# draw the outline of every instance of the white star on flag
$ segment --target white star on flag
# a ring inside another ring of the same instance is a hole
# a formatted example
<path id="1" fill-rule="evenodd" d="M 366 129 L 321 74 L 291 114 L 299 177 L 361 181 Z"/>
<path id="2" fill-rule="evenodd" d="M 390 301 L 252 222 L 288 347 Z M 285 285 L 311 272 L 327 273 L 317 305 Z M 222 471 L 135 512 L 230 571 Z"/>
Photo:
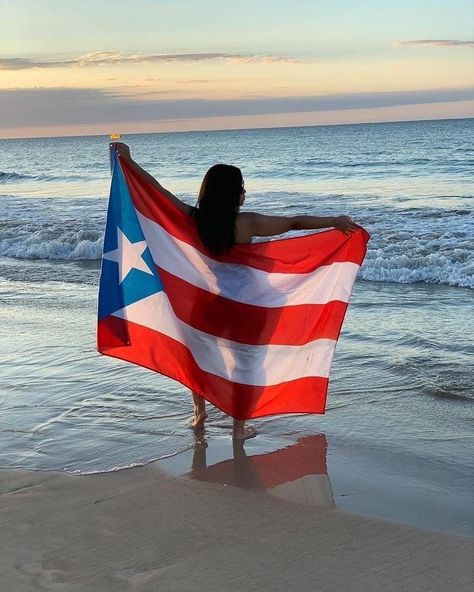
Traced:
<path id="1" fill-rule="evenodd" d="M 132 269 L 137 269 L 153 276 L 153 273 L 142 257 L 147 247 L 146 241 L 140 241 L 132 244 L 127 237 L 118 226 L 117 228 L 117 240 L 118 248 L 103 254 L 103 258 L 118 263 L 119 269 L 119 283 L 122 283 L 128 274 Z"/>

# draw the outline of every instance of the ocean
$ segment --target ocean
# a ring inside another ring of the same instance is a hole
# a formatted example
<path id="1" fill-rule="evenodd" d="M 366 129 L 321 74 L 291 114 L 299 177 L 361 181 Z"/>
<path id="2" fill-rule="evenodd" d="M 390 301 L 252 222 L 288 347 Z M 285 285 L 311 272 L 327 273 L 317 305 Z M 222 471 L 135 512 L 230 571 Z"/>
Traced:
<path id="1" fill-rule="evenodd" d="M 241 167 L 247 191 L 244 209 L 269 214 L 349 215 L 372 234 L 367 257 L 359 275 L 333 363 L 327 414 L 279 416 L 254 421 L 260 435 L 245 444 L 246 456 L 268 458 L 278 450 L 307 450 L 300 442 L 311 436 L 324 437 L 327 473 L 336 507 L 464 534 L 474 534 L 474 518 L 471 500 L 474 462 L 472 426 L 473 380 L 474 226 L 472 173 L 474 160 L 473 119 L 310 127 L 130 135 L 125 137 L 135 160 L 187 203 L 194 204 L 203 175 L 217 161 Z M 156 460 L 173 473 L 188 474 L 197 442 L 187 426 L 191 413 L 190 395 L 183 386 L 149 371 L 95 353 L 96 299 L 110 175 L 107 136 L 0 140 L 0 467 L 63 471 L 80 474 L 118 470 Z M 213 464 L 236 460 L 229 434 L 231 421 L 218 410 L 212 410 L 205 437 Z"/>

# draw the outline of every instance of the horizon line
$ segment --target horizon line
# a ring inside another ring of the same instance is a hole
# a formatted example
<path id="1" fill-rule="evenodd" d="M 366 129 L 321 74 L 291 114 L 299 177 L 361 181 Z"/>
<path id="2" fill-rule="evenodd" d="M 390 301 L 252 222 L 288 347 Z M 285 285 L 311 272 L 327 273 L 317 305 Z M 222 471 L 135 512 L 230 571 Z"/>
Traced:
<path id="1" fill-rule="evenodd" d="M 392 123 L 411 123 L 437 121 L 469 120 L 474 118 L 473 116 L 467 116 L 463 117 L 456 116 L 454 117 L 447 117 L 420 119 L 409 119 L 378 121 L 367 122 L 367 121 L 354 122 L 334 123 L 310 124 L 269 126 L 241 127 L 235 127 L 218 129 L 184 130 L 166 130 L 155 132 L 130 132 L 120 135 L 124 136 L 147 135 L 180 134 L 197 133 L 216 133 L 234 131 L 269 130 L 274 129 L 289 129 L 302 128 L 325 127 L 350 126 L 357 125 L 374 125 Z M 72 138 L 87 137 L 105 137 L 118 132 L 111 131 L 110 134 L 98 133 L 100 134 L 83 134 L 39 135 L 16 137 L 0 137 L 0 141 L 39 139 Z"/>

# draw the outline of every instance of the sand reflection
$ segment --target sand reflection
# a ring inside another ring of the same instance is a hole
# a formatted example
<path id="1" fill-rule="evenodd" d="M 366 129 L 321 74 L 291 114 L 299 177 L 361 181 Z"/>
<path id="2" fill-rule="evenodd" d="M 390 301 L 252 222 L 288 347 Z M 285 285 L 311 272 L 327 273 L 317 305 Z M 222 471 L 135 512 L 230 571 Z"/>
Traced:
<path id="1" fill-rule="evenodd" d="M 233 458 L 210 465 L 207 462 L 207 443 L 202 435 L 197 434 L 191 469 L 188 474 L 191 478 L 203 481 L 219 483 L 263 492 L 288 501 L 324 508 L 335 508 L 335 502 L 327 470 L 327 441 L 324 433 L 303 437 L 294 444 L 286 448 L 263 454 L 247 455 L 242 442 L 233 441 Z"/>

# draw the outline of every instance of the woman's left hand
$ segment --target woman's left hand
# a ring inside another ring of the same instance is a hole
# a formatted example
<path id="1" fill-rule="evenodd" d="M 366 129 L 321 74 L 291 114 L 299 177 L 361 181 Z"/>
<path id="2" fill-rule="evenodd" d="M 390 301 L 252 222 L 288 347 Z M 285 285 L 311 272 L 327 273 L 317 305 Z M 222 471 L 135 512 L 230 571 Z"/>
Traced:
<path id="1" fill-rule="evenodd" d="M 115 150 L 119 157 L 126 161 L 131 161 L 132 159 L 129 146 L 124 143 L 120 142 L 115 142 L 110 145 L 115 149 Z"/>
<path id="2" fill-rule="evenodd" d="M 343 232 L 344 234 L 348 235 L 357 230 L 361 227 L 355 223 L 349 216 L 339 216 L 334 218 L 333 227 Z"/>

